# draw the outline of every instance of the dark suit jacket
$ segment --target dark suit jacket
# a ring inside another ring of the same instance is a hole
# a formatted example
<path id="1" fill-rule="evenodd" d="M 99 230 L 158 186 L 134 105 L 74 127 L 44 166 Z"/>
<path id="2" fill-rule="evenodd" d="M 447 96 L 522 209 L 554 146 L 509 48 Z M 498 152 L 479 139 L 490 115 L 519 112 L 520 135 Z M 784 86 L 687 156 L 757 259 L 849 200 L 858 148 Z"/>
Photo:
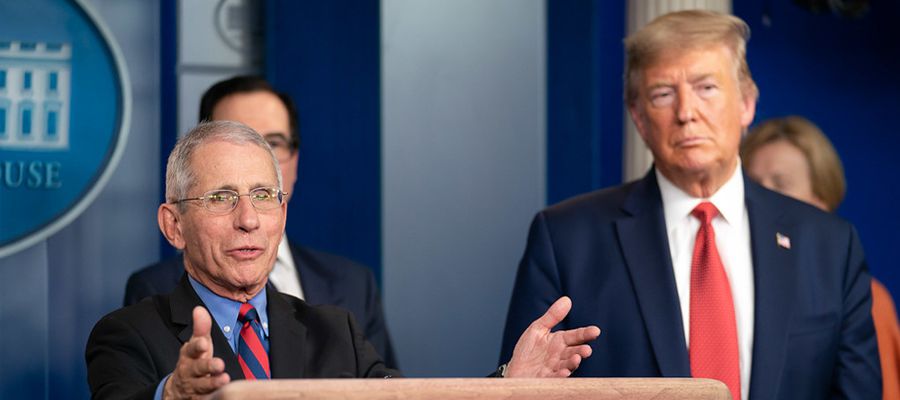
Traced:
<path id="1" fill-rule="evenodd" d="M 174 370 L 182 344 L 191 338 L 192 330 L 192 309 L 202 303 L 185 276 L 170 295 L 159 295 L 148 298 L 135 305 L 120 309 L 107 315 L 96 324 L 88 340 L 86 352 L 89 385 L 94 398 L 152 398 L 158 384 L 163 378 Z M 348 311 L 332 306 L 311 306 L 296 298 L 273 291 L 267 291 L 270 348 L 269 353 L 272 378 L 314 378 L 379 377 L 398 374 L 387 368 L 372 346 L 367 342 Z M 226 369 L 232 380 L 244 378 L 237 360 L 221 331 L 213 320 L 212 338 L 215 356 L 225 360 Z"/>
<path id="2" fill-rule="evenodd" d="M 565 329 L 594 324 L 602 329 L 601 337 L 592 344 L 594 354 L 582 363 L 575 376 L 616 377 L 688 377 L 691 373 L 667 237 L 661 197 L 653 170 L 645 178 L 625 185 L 581 195 L 545 209 L 535 217 L 530 230 L 527 248 L 518 271 L 505 330 L 501 360 L 508 360 L 520 333 L 562 294 L 572 297 L 574 308 L 561 325 Z M 823 399 L 828 398 L 879 399 L 881 391 L 878 354 L 871 316 L 870 279 L 856 230 L 844 220 L 761 187 L 745 178 L 745 203 L 749 214 L 755 290 L 755 302 L 752 365 L 749 395 L 751 399 Z M 776 244 L 776 232 L 790 237 L 790 250 Z"/>
<path id="3" fill-rule="evenodd" d="M 366 337 L 391 368 L 398 368 L 386 325 L 380 295 L 373 275 L 370 269 L 343 257 L 315 250 L 290 243 L 291 251 L 307 303 L 314 305 L 325 304 L 335 305 L 349 310 L 362 326 Z M 153 295 L 170 293 L 178 283 L 184 271 L 183 258 L 179 255 L 142 269 L 131 275 L 127 281 L 124 305 L 136 304 L 142 299 Z"/>

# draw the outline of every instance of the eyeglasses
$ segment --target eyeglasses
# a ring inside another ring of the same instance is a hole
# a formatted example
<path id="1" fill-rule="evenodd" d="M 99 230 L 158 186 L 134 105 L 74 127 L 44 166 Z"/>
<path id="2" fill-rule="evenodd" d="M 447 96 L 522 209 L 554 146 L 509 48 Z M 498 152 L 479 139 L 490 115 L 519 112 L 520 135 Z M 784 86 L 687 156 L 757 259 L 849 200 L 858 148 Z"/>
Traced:
<path id="1" fill-rule="evenodd" d="M 289 160 L 293 155 L 296 149 L 296 141 L 292 138 L 288 139 L 285 135 L 278 133 L 271 133 L 264 136 L 264 138 L 271 148 L 276 158 L 280 162 L 284 162 Z"/>
<path id="2" fill-rule="evenodd" d="M 263 187 L 250 190 L 249 193 L 241 194 L 233 190 L 221 189 L 205 192 L 201 197 L 180 199 L 172 202 L 172 204 L 176 204 L 188 201 L 200 201 L 203 206 L 209 211 L 215 214 L 226 214 L 231 212 L 236 206 L 240 197 L 247 195 L 254 208 L 261 211 L 275 209 L 283 204 L 286 193 L 276 188 L 270 187 Z"/>

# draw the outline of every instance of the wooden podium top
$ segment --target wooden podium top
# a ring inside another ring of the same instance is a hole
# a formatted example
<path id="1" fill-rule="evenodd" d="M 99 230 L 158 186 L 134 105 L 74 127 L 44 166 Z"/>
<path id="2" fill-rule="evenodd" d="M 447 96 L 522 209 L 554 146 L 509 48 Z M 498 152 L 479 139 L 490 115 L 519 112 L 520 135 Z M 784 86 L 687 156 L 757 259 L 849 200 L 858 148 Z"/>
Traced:
<path id="1" fill-rule="evenodd" d="M 389 379 L 309 379 L 232 382 L 214 393 L 213 400 L 251 399 L 256 400 L 296 399 L 346 400 L 367 399 L 376 400 L 417 399 L 440 400 L 472 399 L 487 400 L 552 400 L 611 399 L 732 400 L 725 384 L 714 380 L 681 378 L 587 378 L 515 379 L 487 378 L 439 378 L 429 379 L 407 378 Z"/>

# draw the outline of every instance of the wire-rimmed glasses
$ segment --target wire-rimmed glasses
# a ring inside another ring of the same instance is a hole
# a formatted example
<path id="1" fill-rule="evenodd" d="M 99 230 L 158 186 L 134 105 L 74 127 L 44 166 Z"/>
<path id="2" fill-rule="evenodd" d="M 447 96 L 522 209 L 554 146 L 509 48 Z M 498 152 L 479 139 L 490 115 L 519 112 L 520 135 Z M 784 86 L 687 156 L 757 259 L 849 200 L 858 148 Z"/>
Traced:
<path id="1" fill-rule="evenodd" d="M 203 206 L 212 213 L 217 214 L 226 214 L 231 212 L 236 206 L 241 196 L 247 196 L 252 204 L 257 210 L 262 211 L 269 210 L 277 208 L 283 204 L 286 193 L 274 187 L 261 187 L 250 190 L 248 193 L 241 194 L 233 190 L 225 189 L 219 189 L 208 191 L 199 197 L 180 199 L 172 202 L 172 204 L 176 204 L 188 201 L 200 201 Z"/>

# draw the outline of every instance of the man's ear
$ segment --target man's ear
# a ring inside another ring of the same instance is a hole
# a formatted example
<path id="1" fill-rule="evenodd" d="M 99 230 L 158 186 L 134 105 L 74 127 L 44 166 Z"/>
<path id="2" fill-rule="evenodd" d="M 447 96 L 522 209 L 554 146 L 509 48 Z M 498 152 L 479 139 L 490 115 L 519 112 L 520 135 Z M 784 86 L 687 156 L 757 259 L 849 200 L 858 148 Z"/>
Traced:
<path id="1" fill-rule="evenodd" d="M 283 233 L 286 227 L 287 211 L 288 207 L 287 206 L 287 201 L 285 200 L 282 204 L 281 206 L 283 215 L 282 220 L 282 231 Z"/>
<path id="2" fill-rule="evenodd" d="M 646 144 L 647 139 L 645 135 L 645 129 L 643 117 L 643 113 L 642 112 L 637 105 L 631 104 L 628 108 L 629 113 L 632 120 L 640 136 Z"/>
<path id="3" fill-rule="evenodd" d="M 172 246 L 180 250 L 184 249 L 185 245 L 184 237 L 182 233 L 181 214 L 175 209 L 178 205 L 171 205 L 163 202 L 158 209 L 158 223 L 161 232 Z"/>
<path id="4" fill-rule="evenodd" d="M 755 116 L 755 111 L 757 100 L 757 96 L 746 95 L 742 97 L 741 122 L 741 126 L 746 129 L 752 122 Z"/>

